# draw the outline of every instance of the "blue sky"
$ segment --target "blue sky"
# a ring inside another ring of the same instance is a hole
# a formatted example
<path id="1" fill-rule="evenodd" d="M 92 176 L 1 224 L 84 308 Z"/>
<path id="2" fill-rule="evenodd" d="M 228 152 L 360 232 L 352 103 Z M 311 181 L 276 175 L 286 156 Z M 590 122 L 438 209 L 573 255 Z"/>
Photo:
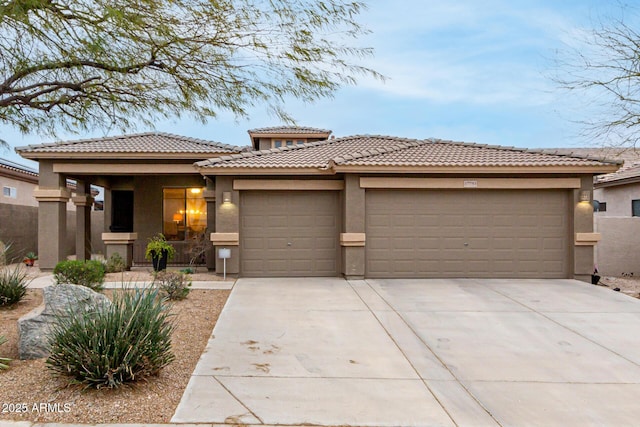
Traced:
<path id="1" fill-rule="evenodd" d="M 369 8 L 359 19 L 373 32 L 360 42 L 375 49 L 375 57 L 364 60 L 366 64 L 389 77 L 385 83 L 366 78 L 358 86 L 341 89 L 334 97 L 314 104 L 292 101 L 287 108 L 300 125 L 331 129 L 337 137 L 358 134 L 379 134 L 416 138 L 434 138 L 531 148 L 583 146 L 596 143 L 579 136 L 580 127 L 572 122 L 584 111 L 583 99 L 559 92 L 549 77 L 553 73 L 556 51 L 574 43 L 577 38 L 603 16 L 616 15 L 620 11 L 618 3 L 599 0 L 482 0 L 369 0 Z M 157 123 L 155 130 L 239 145 L 249 144 L 247 129 L 281 124 L 264 109 L 256 106 L 248 119 L 238 120 L 226 113 L 204 125 L 184 120 Z M 19 134 L 16 130 L 0 124 L 0 138 L 14 146 L 53 141 L 51 137 Z M 61 140 L 105 136 L 104 130 L 89 134 L 60 134 Z M 10 151 L 0 156 L 25 164 L 32 164 Z M 153 129 L 139 128 L 136 133 Z"/>

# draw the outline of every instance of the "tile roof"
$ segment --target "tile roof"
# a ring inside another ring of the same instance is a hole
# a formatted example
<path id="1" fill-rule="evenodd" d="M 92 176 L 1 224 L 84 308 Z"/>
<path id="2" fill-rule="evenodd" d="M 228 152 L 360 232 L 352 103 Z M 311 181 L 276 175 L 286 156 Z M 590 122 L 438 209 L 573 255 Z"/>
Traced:
<path id="1" fill-rule="evenodd" d="M 38 177 L 38 171 L 34 169 L 14 162 L 4 159 L 0 159 L 0 168 L 6 169 L 12 171 L 17 172 L 35 177 Z"/>
<path id="2" fill-rule="evenodd" d="M 605 147 L 574 147 L 570 148 L 549 148 L 541 149 L 544 153 L 565 155 L 578 156 L 588 156 L 602 159 L 619 160 L 626 162 L 632 161 L 633 162 L 640 161 L 640 151 L 633 148 Z"/>
<path id="3" fill-rule="evenodd" d="M 173 153 L 177 154 L 184 153 L 192 154 L 229 153 L 241 151 L 240 147 L 193 138 L 158 132 L 144 133 L 88 139 L 31 145 L 15 148 L 19 154 L 38 153 L 152 153 Z"/>
<path id="4" fill-rule="evenodd" d="M 268 127 L 252 129 L 248 130 L 248 134 L 330 134 L 333 132 L 330 130 L 322 129 L 310 127 L 292 126 L 277 126 L 275 127 Z"/>
<path id="5" fill-rule="evenodd" d="M 640 181 L 640 161 L 635 162 L 626 162 L 622 168 L 615 172 L 595 177 L 594 184 L 596 186 L 607 184 L 608 185 L 621 184 Z"/>
<path id="6" fill-rule="evenodd" d="M 258 169 L 277 168 L 307 168 L 330 169 L 336 166 L 392 166 L 409 167 L 413 166 L 426 167 L 485 167 L 489 166 L 506 167 L 535 166 L 602 166 L 607 163 L 618 163 L 584 156 L 572 156 L 560 154 L 550 154 L 535 150 L 438 140 L 420 140 L 383 136 L 358 135 L 349 137 L 320 141 L 288 147 L 241 153 L 207 160 L 195 164 L 203 168 L 254 168 Z"/>
<path id="7" fill-rule="evenodd" d="M 313 142 L 291 146 L 243 153 L 215 158 L 196 163 L 199 167 L 211 167 L 232 168 L 239 167 L 262 168 L 329 168 L 329 161 L 335 158 L 352 152 L 383 149 L 400 142 L 408 142 L 413 140 L 380 136 L 373 137 L 365 136 L 355 136 L 336 139 Z"/>

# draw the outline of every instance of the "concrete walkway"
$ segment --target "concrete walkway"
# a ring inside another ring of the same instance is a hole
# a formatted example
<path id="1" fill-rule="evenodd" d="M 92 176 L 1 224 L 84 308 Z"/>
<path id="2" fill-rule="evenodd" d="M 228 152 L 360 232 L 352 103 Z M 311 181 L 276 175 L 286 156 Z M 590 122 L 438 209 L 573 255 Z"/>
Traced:
<path id="1" fill-rule="evenodd" d="M 570 280 L 373 280 L 348 282 L 341 279 L 239 279 L 236 284 L 171 422 L 181 423 L 230 423 L 292 425 L 306 424 L 376 426 L 637 426 L 640 412 L 640 301 L 609 290 Z"/>
<path id="2" fill-rule="evenodd" d="M 193 281 L 192 284 L 191 289 L 218 289 L 227 290 L 232 289 L 236 279 L 229 279 L 225 281 Z M 152 282 L 138 281 L 133 281 L 129 282 L 105 282 L 103 285 L 105 289 L 119 289 L 124 287 L 145 288 L 151 286 Z M 28 287 L 36 289 L 45 287 L 56 283 L 52 274 L 48 274 L 35 278 L 30 282 Z"/>

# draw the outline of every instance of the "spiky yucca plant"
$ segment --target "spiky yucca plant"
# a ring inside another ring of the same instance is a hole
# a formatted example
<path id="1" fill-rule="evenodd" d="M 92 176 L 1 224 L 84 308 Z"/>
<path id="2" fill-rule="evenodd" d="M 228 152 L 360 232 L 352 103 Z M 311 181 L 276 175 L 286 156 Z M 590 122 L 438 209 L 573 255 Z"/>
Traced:
<path id="1" fill-rule="evenodd" d="M 26 271 L 20 266 L 17 266 L 13 268 L 8 267 L 0 268 L 0 306 L 9 306 L 17 303 L 26 295 L 29 282 Z"/>
<path id="2" fill-rule="evenodd" d="M 9 368 L 8 363 L 12 360 L 9 358 L 0 357 L 0 370 L 4 370 Z M 0 336 L 0 345 L 1 345 L 8 341 L 7 340 L 4 336 Z"/>
<path id="3" fill-rule="evenodd" d="M 72 383 L 77 383 L 96 388 L 106 387 L 113 388 L 128 382 L 138 381 L 158 374 L 161 369 L 173 361 L 175 357 L 171 349 L 171 337 L 174 327 L 168 307 L 158 296 L 158 290 L 135 290 L 121 292 L 114 295 L 113 303 L 105 308 L 91 313 L 72 311 L 60 314 L 50 336 L 51 353 L 46 363 L 48 367 L 55 375 L 66 378 Z"/>

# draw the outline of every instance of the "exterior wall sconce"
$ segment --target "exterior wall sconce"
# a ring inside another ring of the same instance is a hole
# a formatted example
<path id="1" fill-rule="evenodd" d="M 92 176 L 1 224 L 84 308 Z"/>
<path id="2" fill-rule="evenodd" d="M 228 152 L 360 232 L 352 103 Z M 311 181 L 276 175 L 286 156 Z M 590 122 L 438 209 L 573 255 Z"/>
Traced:
<path id="1" fill-rule="evenodd" d="M 231 192 L 223 192 L 223 203 L 231 203 Z"/>
<path id="2" fill-rule="evenodd" d="M 581 190 L 579 196 L 580 203 L 581 202 L 589 202 L 591 199 L 591 192 L 588 190 Z"/>

